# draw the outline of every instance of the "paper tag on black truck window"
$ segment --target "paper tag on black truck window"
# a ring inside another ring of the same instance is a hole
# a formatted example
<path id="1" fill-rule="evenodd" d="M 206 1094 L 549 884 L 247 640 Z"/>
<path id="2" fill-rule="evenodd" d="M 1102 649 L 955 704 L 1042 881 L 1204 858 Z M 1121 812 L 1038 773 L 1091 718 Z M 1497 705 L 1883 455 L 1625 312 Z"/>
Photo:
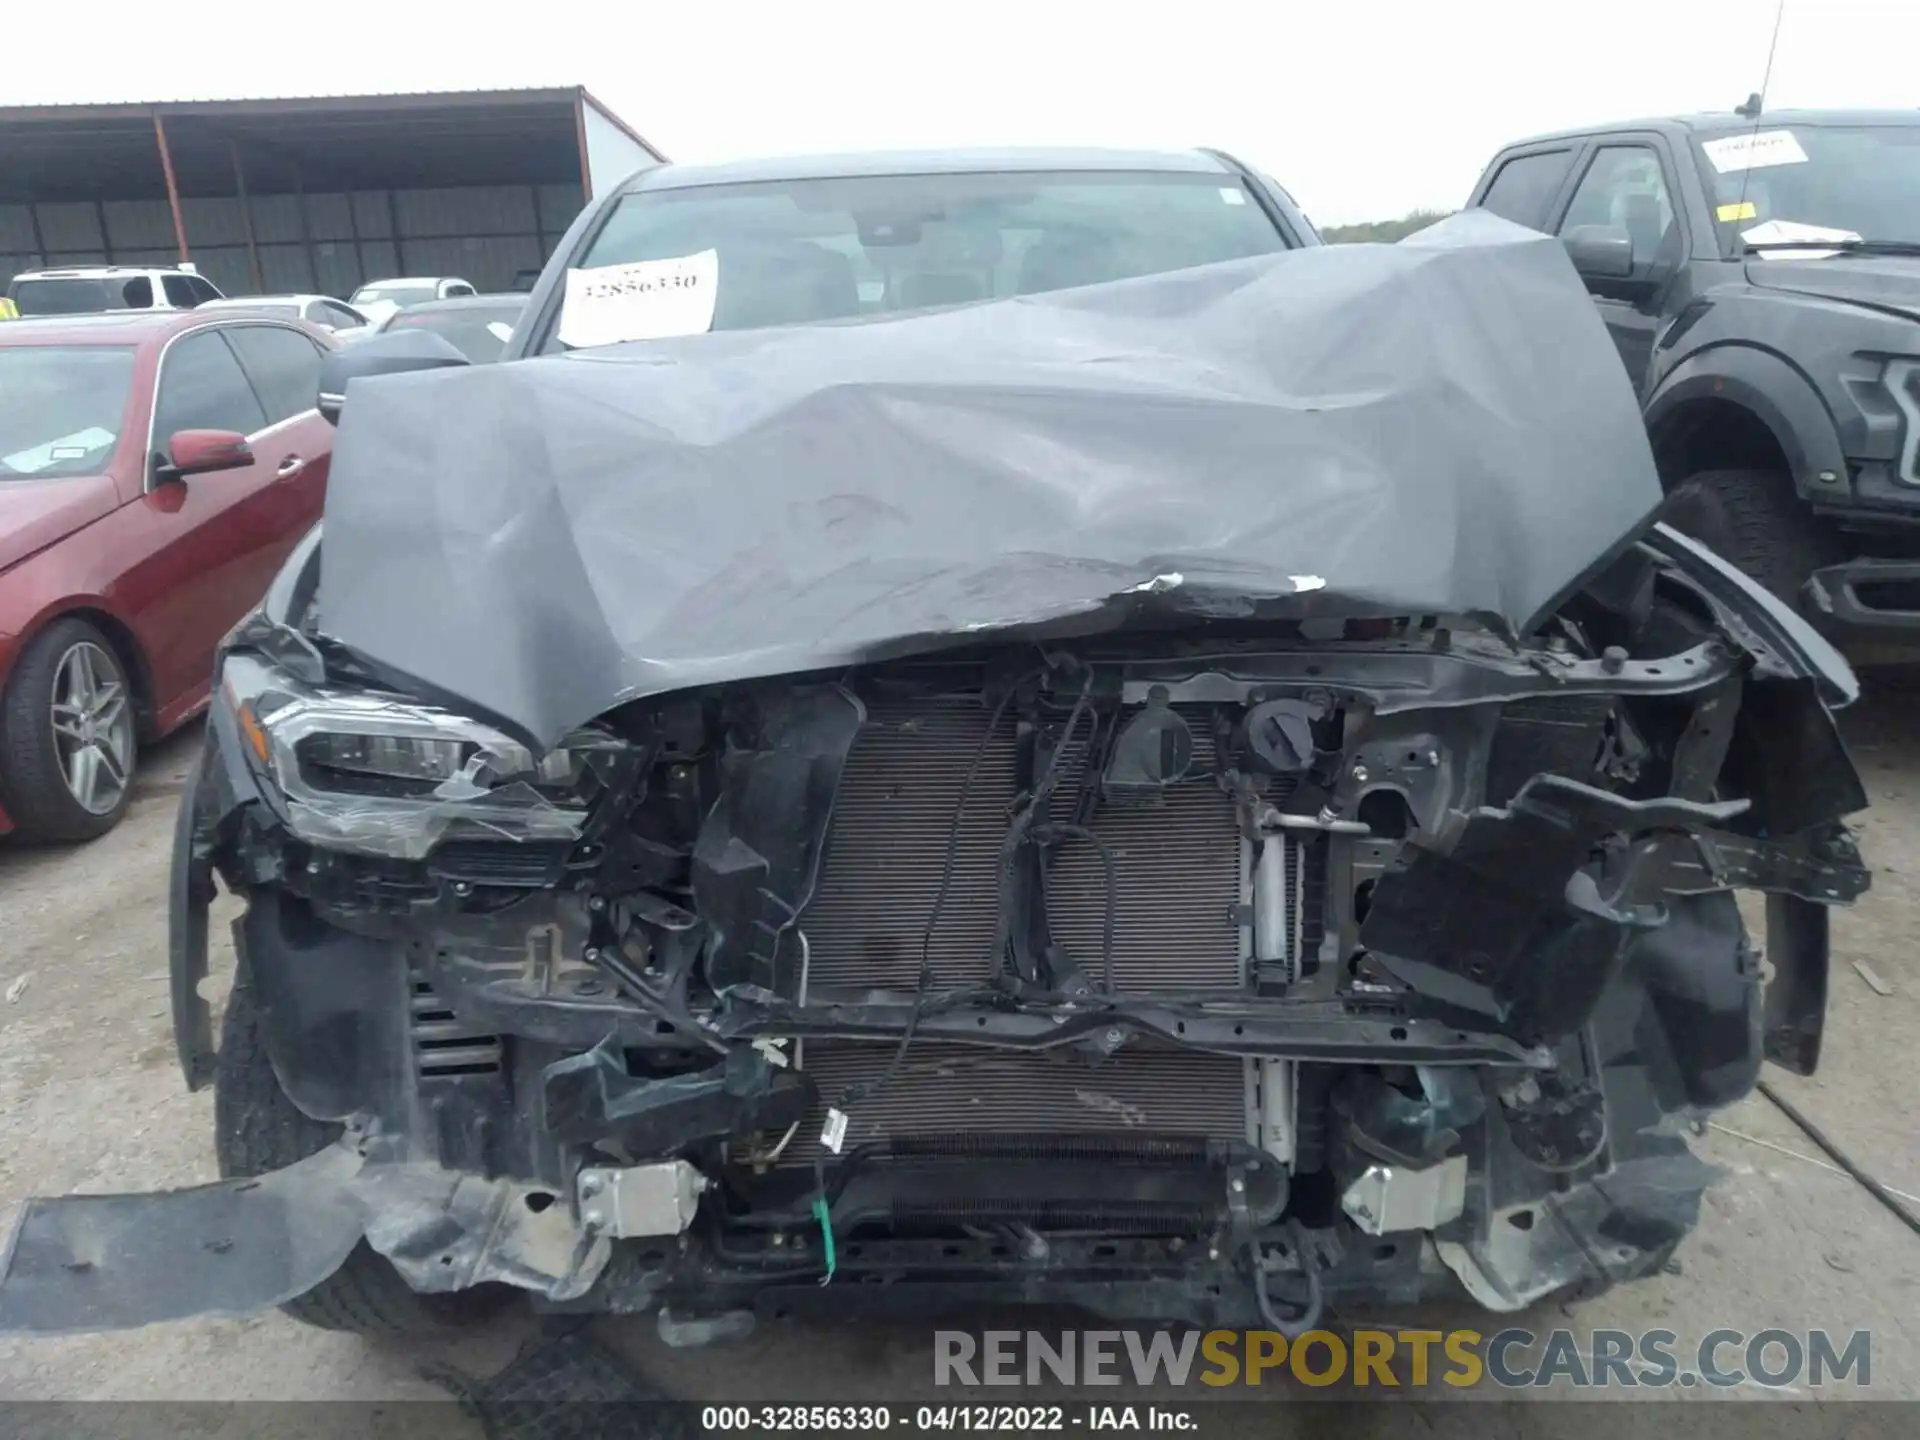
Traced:
<path id="1" fill-rule="evenodd" d="M 1788 129 L 1734 135 L 1703 142 L 1701 148 L 1716 171 L 1725 174 L 1777 166 L 1807 163 L 1808 158 L 1795 135 Z"/>
<path id="2" fill-rule="evenodd" d="M 719 270 L 717 252 L 711 249 L 689 256 L 588 269 L 569 269 L 558 337 L 568 347 L 581 348 L 702 333 L 711 329 L 715 308 Z"/>

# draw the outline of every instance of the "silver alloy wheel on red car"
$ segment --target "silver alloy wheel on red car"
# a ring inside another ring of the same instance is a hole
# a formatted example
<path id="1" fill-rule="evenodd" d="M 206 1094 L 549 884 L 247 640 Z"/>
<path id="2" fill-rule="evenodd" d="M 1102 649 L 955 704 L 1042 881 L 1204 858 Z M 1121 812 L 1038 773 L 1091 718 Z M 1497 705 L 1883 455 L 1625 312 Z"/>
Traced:
<path id="1" fill-rule="evenodd" d="M 134 750 L 133 715 L 127 683 L 118 661 L 98 643 L 84 639 L 69 646 L 57 664 L 51 704 L 53 739 L 62 777 L 73 800 L 93 815 L 108 815 L 118 806 L 131 778 Z"/>

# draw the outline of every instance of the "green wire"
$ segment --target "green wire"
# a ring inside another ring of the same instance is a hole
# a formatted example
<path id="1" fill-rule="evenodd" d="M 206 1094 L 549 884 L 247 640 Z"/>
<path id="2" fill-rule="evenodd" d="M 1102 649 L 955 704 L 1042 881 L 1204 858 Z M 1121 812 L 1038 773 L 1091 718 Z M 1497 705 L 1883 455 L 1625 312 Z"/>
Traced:
<path id="1" fill-rule="evenodd" d="M 828 1204 L 823 1194 L 815 1198 L 812 1204 L 812 1212 L 819 1224 L 823 1240 L 826 1274 L 820 1283 L 824 1285 L 831 1282 L 837 1267 L 835 1243 Z"/>

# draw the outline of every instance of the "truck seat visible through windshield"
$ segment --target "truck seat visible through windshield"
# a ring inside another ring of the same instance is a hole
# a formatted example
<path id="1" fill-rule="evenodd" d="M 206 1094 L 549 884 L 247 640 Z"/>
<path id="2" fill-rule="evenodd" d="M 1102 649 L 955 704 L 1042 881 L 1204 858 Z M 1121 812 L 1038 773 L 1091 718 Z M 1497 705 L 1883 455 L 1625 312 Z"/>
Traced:
<path id="1" fill-rule="evenodd" d="M 722 248 L 719 253 L 719 278 L 713 325 L 714 330 L 754 328 L 845 318 L 859 314 L 858 290 L 852 263 L 847 256 L 814 244 L 800 243 L 778 247 Z"/>

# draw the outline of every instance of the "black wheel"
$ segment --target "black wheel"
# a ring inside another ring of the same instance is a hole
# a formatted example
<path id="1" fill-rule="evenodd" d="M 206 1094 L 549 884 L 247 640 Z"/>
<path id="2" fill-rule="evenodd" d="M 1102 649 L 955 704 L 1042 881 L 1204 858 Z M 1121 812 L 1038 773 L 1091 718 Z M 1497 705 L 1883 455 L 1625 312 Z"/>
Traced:
<path id="1" fill-rule="evenodd" d="M 30 840 L 75 841 L 95 838 L 119 823 L 129 803 L 136 750 L 134 698 L 123 664 L 110 643 L 94 626 L 77 619 L 62 619 L 49 626 L 28 644 L 13 672 L 0 705 L 0 788 L 19 834 Z"/>
<path id="2" fill-rule="evenodd" d="M 1688 477 L 1669 496 L 1662 516 L 1675 528 L 1709 546 L 1782 599 L 1797 606 L 1804 583 L 1814 570 L 1843 560 L 1844 552 L 1834 531 L 1800 500 L 1788 475 L 1765 470 L 1711 470 Z"/>
<path id="3" fill-rule="evenodd" d="M 216 1154 L 223 1178 L 254 1176 L 297 1162 L 335 1142 L 341 1132 L 340 1125 L 313 1120 L 298 1109 L 280 1087 L 267 1056 L 251 989 L 237 983 L 227 1003 L 215 1079 Z M 487 1286 L 448 1294 L 418 1295 L 383 1256 L 362 1241 L 333 1275 L 313 1289 L 281 1305 L 292 1318 L 323 1329 L 388 1336 L 438 1333 L 476 1323 L 496 1313 L 512 1296 L 505 1287 Z"/>

